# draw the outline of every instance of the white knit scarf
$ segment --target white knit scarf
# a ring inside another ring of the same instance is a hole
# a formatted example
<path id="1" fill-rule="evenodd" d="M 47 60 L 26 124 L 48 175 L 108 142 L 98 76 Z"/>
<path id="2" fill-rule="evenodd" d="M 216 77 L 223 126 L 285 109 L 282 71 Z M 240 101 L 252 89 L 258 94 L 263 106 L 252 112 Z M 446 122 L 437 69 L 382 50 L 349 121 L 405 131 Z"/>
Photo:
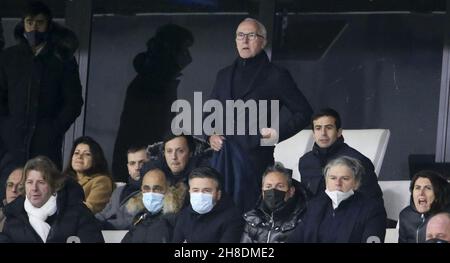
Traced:
<path id="1" fill-rule="evenodd" d="M 52 195 L 46 203 L 42 207 L 38 208 L 34 207 L 31 203 L 27 197 L 26 198 L 24 204 L 24 208 L 28 215 L 30 224 L 37 233 L 45 243 L 51 227 L 48 223 L 44 222 L 47 218 L 55 213 L 57 209 L 56 199 L 56 195 Z"/>

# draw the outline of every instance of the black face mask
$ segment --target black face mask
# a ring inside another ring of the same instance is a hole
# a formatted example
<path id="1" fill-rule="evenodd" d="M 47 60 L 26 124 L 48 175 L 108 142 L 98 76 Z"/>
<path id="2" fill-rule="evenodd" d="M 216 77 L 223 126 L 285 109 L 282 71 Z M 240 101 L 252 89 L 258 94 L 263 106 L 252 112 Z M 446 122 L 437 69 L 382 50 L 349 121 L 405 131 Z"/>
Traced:
<path id="1" fill-rule="evenodd" d="M 448 241 L 437 238 L 433 238 L 433 239 L 426 240 L 426 243 L 449 243 Z"/>
<path id="2" fill-rule="evenodd" d="M 285 203 L 284 199 L 286 194 L 286 192 L 279 190 L 275 189 L 271 189 L 269 190 L 265 190 L 263 200 L 266 206 L 270 211 L 274 211 L 276 209 L 280 207 Z"/>
<path id="3" fill-rule="evenodd" d="M 31 47 L 35 47 L 46 41 L 47 41 L 48 36 L 48 32 L 31 31 L 29 32 L 24 32 L 24 36 L 27 40 L 29 44 Z"/>

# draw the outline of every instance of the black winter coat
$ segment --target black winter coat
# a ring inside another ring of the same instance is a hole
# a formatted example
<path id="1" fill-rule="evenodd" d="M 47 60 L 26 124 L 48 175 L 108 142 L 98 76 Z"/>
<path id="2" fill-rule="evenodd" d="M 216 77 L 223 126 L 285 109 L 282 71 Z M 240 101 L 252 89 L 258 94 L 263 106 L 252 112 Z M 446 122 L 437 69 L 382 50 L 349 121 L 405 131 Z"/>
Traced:
<path id="1" fill-rule="evenodd" d="M 148 212 L 143 213 L 138 221 L 130 230 L 121 241 L 123 243 L 166 243 L 171 242 L 173 236 L 173 232 L 176 222 L 177 215 L 173 213 L 165 214 L 161 212 L 157 214 L 152 214 Z"/>
<path id="2" fill-rule="evenodd" d="M 95 219 L 94 215 L 90 211 L 82 202 L 80 199 L 71 195 L 74 191 L 67 188 L 71 187 L 66 185 L 63 189 L 57 192 L 57 212 L 47 220 L 51 227 L 46 243 L 66 243 L 69 236 L 77 236 L 81 243 L 85 243 L 104 242 L 99 223 Z M 42 243 L 43 241 L 30 224 L 28 216 L 24 208 L 25 196 L 20 196 L 5 207 L 7 219 L 4 226 L 3 238 L 2 239 L 6 237 L 8 242 L 21 243 Z"/>
<path id="3" fill-rule="evenodd" d="M 303 218 L 303 222 L 293 232 L 287 240 L 291 243 L 320 243 L 324 242 L 341 243 L 367 243 L 369 237 L 374 236 L 378 237 L 380 242 L 384 242 L 386 227 L 386 220 L 387 216 L 384 206 L 379 202 L 372 198 L 368 198 L 356 191 L 354 195 L 341 202 L 337 208 L 333 210 L 332 201 L 324 191 L 308 202 L 306 213 Z M 328 237 L 332 240 L 321 240 L 320 236 L 323 225 L 323 221 L 327 214 L 332 214 L 332 219 L 331 223 L 335 226 L 328 227 Z"/>
<path id="4" fill-rule="evenodd" d="M 261 198 L 256 208 L 246 213 L 243 216 L 246 223 L 241 241 L 243 243 L 282 243 L 286 242 L 288 237 L 302 220 L 302 217 L 306 209 L 306 202 L 307 198 L 306 191 L 301 184 L 297 184 L 295 195 L 281 208 L 271 213 L 267 211 Z"/>
<path id="5" fill-rule="evenodd" d="M 258 101 L 263 100 L 268 101 L 267 106 L 267 116 L 270 116 L 271 108 L 270 100 L 278 100 L 281 114 L 281 107 L 285 107 L 292 114 L 289 119 L 280 116 L 280 120 L 287 120 L 279 123 L 279 142 L 292 136 L 304 128 L 309 124 L 312 113 L 312 108 L 302 93 L 297 87 L 289 71 L 270 62 L 265 52 L 263 51 L 254 58 L 244 60 L 239 58 L 231 65 L 219 71 L 216 78 L 213 90 L 209 99 L 216 99 L 220 101 L 224 110 L 223 122 L 224 126 L 224 134 L 226 130 L 225 114 L 226 116 L 226 100 L 242 100 L 246 102 L 250 100 L 255 100 L 259 110 Z M 247 114 L 245 128 L 245 135 L 226 135 L 227 140 L 231 140 L 238 145 L 249 158 L 251 163 L 254 167 L 256 176 L 260 177 L 267 166 L 273 163 L 273 153 L 274 147 L 270 146 L 260 146 L 261 135 L 249 135 L 249 124 L 251 123 L 256 126 L 259 118 L 250 118 Z M 255 76 L 247 76 L 250 78 L 248 86 L 241 90 L 238 95 L 232 94 L 233 76 L 239 63 L 253 63 L 257 65 Z M 267 119 L 268 127 L 270 127 L 270 119 Z"/>
<path id="6" fill-rule="evenodd" d="M 23 36 L 23 25 L 19 24 L 16 28 L 15 34 L 20 43 L 7 49 L 0 54 L 0 138 L 6 146 L 7 150 L 15 156 L 15 160 L 23 162 L 38 155 L 46 155 L 61 168 L 61 147 L 64 134 L 80 113 L 83 102 L 77 62 L 73 56 L 77 43 L 67 43 L 77 41 L 72 32 L 53 23 L 51 27 L 50 38 L 47 43 L 36 57 Z"/>
<path id="7" fill-rule="evenodd" d="M 192 209 L 191 205 L 184 208 L 180 213 L 175 227 L 173 241 L 175 243 L 180 243 L 184 242 L 191 243 L 238 243 L 242 234 L 244 222 L 241 216 L 238 212 L 231 199 L 222 192 L 222 197 L 213 208 L 211 211 L 205 214 L 199 214 Z"/>
<path id="8" fill-rule="evenodd" d="M 313 196 L 317 195 L 325 190 L 325 182 L 323 174 L 323 169 L 329 161 L 341 156 L 348 156 L 356 159 L 360 161 L 366 171 L 362 176 L 361 184 L 359 188 L 359 192 L 368 196 L 369 197 L 373 197 L 379 199 L 382 203 L 382 192 L 377 179 L 372 162 L 365 156 L 353 148 L 344 143 L 344 139 L 342 136 L 337 139 L 335 143 L 328 148 L 324 149 L 321 148 L 315 143 L 312 150 L 304 155 L 300 159 L 298 168 L 301 175 L 301 182 L 304 183 Z"/>

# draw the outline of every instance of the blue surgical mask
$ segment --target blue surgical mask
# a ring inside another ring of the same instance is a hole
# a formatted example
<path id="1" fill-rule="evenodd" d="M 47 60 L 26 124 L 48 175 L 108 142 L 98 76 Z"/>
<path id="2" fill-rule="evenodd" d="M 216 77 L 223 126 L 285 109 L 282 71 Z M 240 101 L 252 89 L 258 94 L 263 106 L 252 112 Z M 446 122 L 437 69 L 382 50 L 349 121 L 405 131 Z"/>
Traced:
<path id="1" fill-rule="evenodd" d="M 163 204 L 164 195 L 159 193 L 147 192 L 149 193 L 143 193 L 143 203 L 145 207 L 150 213 L 155 214 L 162 210 Z"/>
<path id="2" fill-rule="evenodd" d="M 190 202 L 193 210 L 196 212 L 200 214 L 205 214 L 211 211 L 214 205 L 213 202 L 213 198 L 212 194 L 202 193 L 190 193 Z"/>

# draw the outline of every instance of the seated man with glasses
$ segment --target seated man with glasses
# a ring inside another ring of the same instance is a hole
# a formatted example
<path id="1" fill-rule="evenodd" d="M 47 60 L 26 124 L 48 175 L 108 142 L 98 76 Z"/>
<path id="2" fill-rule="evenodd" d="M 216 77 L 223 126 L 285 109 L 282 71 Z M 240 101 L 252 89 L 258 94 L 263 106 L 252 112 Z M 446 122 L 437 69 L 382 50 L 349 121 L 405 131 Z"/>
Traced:
<path id="1" fill-rule="evenodd" d="M 284 107 L 292 114 L 288 117 L 278 116 L 284 121 L 278 124 L 279 130 L 273 128 L 278 126 L 272 122 L 274 116 L 266 119 L 267 125 L 261 126 L 261 113 L 259 108 L 257 118 L 249 117 L 250 111 L 245 110 L 240 113 L 238 108 L 237 116 L 245 115 L 245 133 L 237 135 L 237 127 L 243 127 L 235 118 L 236 123 L 232 129 L 233 133 L 225 132 L 229 127 L 225 127 L 228 122 L 223 122 L 224 129 L 209 137 L 209 143 L 215 151 L 213 157 L 219 155 L 224 143 L 231 144 L 240 149 L 244 156 L 248 157 L 248 163 L 255 177 L 250 186 L 246 185 L 241 188 L 252 195 L 245 198 L 251 198 L 248 209 L 252 209 L 258 198 L 260 191 L 261 176 L 266 168 L 273 163 L 273 147 L 276 142 L 288 138 L 297 133 L 308 125 L 313 110 L 305 97 L 298 88 L 291 75 L 286 69 L 272 63 L 264 50 L 267 42 L 267 35 L 265 27 L 257 20 L 250 18 L 246 18 L 238 26 L 236 32 L 236 47 L 239 55 L 233 64 L 219 71 L 210 99 L 215 99 L 221 102 L 224 109 L 228 100 L 242 100 L 246 105 L 255 101 L 257 106 L 261 100 L 267 102 L 267 113 L 272 112 L 272 101 L 279 101 L 279 108 Z M 257 134 L 249 132 L 255 125 L 259 128 Z M 227 173 L 217 167 L 227 180 Z M 272 142 L 266 145 L 261 139 Z M 279 113 L 285 113 L 280 109 Z"/>
<path id="2" fill-rule="evenodd" d="M 115 189 L 109 202 L 103 210 L 95 215 L 98 220 L 102 223 L 102 228 L 105 230 L 127 230 L 131 227 L 133 219 L 144 207 L 141 201 L 140 189 L 142 180 L 140 172 L 141 168 L 148 159 L 145 146 L 138 147 L 132 147 L 128 149 L 127 156 L 127 165 L 129 176 L 126 184 Z"/>

